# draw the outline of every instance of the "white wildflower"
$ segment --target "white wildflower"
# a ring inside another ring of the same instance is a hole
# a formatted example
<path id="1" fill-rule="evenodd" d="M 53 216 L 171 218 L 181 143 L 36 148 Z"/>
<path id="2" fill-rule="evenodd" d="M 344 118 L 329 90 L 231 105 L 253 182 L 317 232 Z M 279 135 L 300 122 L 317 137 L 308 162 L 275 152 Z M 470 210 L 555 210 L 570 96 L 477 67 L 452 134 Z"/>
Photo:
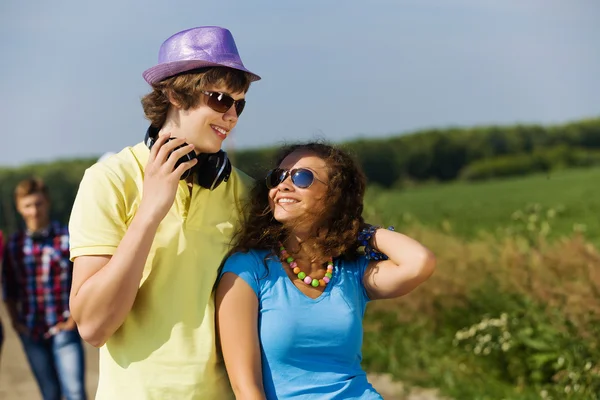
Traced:
<path id="1" fill-rule="evenodd" d="M 577 380 L 577 377 L 576 373 L 572 372 L 569 372 L 568 377 L 573 381 Z"/>

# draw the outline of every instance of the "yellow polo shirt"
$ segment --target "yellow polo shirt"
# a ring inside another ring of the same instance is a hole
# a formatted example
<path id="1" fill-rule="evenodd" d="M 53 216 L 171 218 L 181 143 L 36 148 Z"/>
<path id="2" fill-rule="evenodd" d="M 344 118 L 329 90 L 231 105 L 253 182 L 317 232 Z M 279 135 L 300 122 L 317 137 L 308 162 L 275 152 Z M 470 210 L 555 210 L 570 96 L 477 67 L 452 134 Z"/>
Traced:
<path id="1" fill-rule="evenodd" d="M 240 203 L 252 179 L 234 168 L 228 181 L 211 192 L 194 184 L 191 195 L 185 182 L 180 182 L 173 206 L 160 224 L 145 266 L 139 290 L 132 309 L 123 324 L 100 349 L 100 364 L 97 400 L 194 399 L 228 399 L 233 397 L 222 360 L 216 352 L 213 296 L 211 292 L 217 276 L 217 270 L 228 248 L 230 237 L 240 215 Z M 113 255 L 134 216 L 141 200 L 145 167 L 149 154 L 147 147 L 141 143 L 90 167 L 85 173 L 74 204 L 69 224 L 71 251 L 71 258 L 88 255 Z"/>

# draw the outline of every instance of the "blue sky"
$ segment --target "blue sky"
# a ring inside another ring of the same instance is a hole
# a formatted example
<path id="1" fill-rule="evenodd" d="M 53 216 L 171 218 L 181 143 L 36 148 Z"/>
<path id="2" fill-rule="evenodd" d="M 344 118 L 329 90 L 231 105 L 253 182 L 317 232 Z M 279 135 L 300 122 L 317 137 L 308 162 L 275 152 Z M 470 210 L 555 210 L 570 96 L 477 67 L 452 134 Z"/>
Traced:
<path id="1" fill-rule="evenodd" d="M 101 2 L 58 1 L 0 1 L 0 107 L 3 125 L 0 165 L 16 165 L 36 161 L 99 155 L 107 151 L 115 151 L 142 140 L 147 125 L 138 99 L 149 90 L 140 73 L 155 63 L 161 42 L 176 31 L 203 25 L 219 25 L 231 29 L 246 67 L 264 77 L 249 89 L 246 111 L 224 147 L 229 150 L 321 137 L 334 141 L 404 133 L 424 128 L 488 124 L 557 123 L 600 115 L 600 0 L 401 0 L 207 1 L 106 0 Z"/>

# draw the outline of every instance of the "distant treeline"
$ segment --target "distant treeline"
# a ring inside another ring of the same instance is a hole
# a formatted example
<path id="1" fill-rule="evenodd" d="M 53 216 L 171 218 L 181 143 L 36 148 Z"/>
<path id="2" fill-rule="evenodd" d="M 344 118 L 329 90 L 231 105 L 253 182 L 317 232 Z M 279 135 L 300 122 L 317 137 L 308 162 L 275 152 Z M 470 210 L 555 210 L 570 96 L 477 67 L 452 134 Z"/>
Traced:
<path id="1" fill-rule="evenodd" d="M 340 144 L 346 149 L 353 153 L 364 169 L 370 183 L 389 188 L 393 187 L 400 188 L 407 184 L 431 181 L 445 182 L 457 179 L 477 180 L 528 174 L 557 168 L 590 166 L 600 164 L 600 117 L 561 125 L 548 126 L 528 125 L 435 129 L 381 139 L 360 139 Z M 86 168 L 94 163 L 96 159 L 78 159 L 0 169 L 0 229 L 10 232 L 17 228 L 19 219 L 14 212 L 13 191 L 18 181 L 32 175 L 41 177 L 50 185 L 53 207 L 53 218 L 66 222 L 81 178 Z M 275 148 L 238 150 L 232 157 L 235 166 L 257 178 L 261 177 L 272 165 Z"/>
<path id="2" fill-rule="evenodd" d="M 588 166 L 600 163 L 600 117 L 556 126 L 523 125 L 464 128 L 435 129 L 404 135 L 379 139 L 363 139 L 342 143 L 343 147 L 351 151 L 361 163 L 370 182 L 386 187 L 402 187 L 406 182 L 447 181 L 458 179 L 477 180 L 526 174 L 564 167 Z M 272 148 L 241 151 L 235 154 L 236 166 L 254 176 L 261 176 L 270 164 L 274 153 Z"/>

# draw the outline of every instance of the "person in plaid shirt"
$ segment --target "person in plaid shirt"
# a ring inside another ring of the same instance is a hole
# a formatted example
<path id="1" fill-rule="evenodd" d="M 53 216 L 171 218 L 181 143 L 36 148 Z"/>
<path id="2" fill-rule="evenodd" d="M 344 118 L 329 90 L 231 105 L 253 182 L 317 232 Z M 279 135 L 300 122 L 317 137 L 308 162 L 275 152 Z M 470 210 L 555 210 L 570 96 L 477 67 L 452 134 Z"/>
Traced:
<path id="1" fill-rule="evenodd" d="M 4 251 L 2 278 L 4 299 L 13 326 L 21 341 L 32 371 L 36 379 L 44 400 L 60 400 L 63 396 L 68 400 L 86 399 L 84 379 L 84 356 L 82 342 L 75 323 L 69 313 L 69 296 L 72 278 L 72 264 L 69 258 L 69 236 L 67 228 L 56 222 L 51 222 L 49 216 L 50 199 L 47 188 L 40 179 L 28 179 L 19 183 L 15 190 L 15 200 L 18 211 L 25 223 L 26 229 L 17 232 L 8 238 Z"/>

